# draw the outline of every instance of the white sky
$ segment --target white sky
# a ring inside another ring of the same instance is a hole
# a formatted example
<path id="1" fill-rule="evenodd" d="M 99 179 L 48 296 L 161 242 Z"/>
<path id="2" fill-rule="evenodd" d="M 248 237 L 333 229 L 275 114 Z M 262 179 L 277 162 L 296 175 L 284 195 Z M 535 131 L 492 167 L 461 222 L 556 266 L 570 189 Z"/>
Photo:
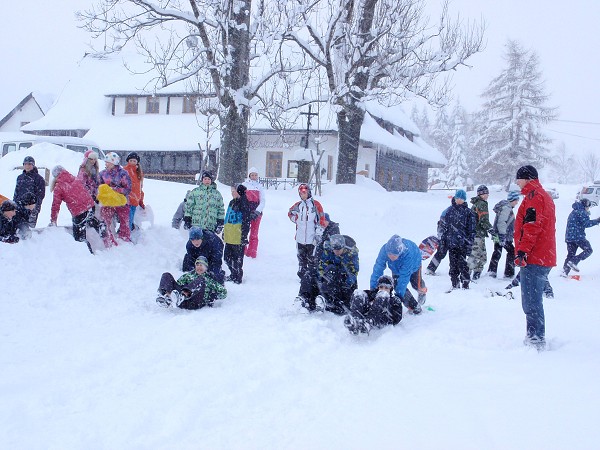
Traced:
<path id="1" fill-rule="evenodd" d="M 560 120 L 600 123 L 600 92 L 597 88 L 598 68 L 596 49 L 600 48 L 600 35 L 596 30 L 600 9 L 600 3 L 589 0 L 573 0 L 569 2 L 558 0 L 504 0 L 500 2 L 488 0 L 452 0 L 451 11 L 459 13 L 463 19 L 485 19 L 487 26 L 486 36 L 487 46 L 485 51 L 471 59 L 472 69 L 461 69 L 454 77 L 456 95 L 470 112 L 479 107 L 479 95 L 493 77 L 497 75 L 503 66 L 502 54 L 504 44 L 509 37 L 538 52 L 548 92 L 552 94 L 551 104 L 560 107 Z M 92 4 L 92 0 L 62 0 L 47 6 L 32 0 L 5 3 L 0 20 L 0 60 L 4 66 L 0 73 L 0 117 L 4 117 L 28 92 L 37 91 L 58 95 L 68 79 L 70 72 L 88 49 L 89 35 L 77 28 L 74 11 Z M 571 150 L 595 150 L 600 144 L 600 125 L 587 125 L 555 121 L 549 127 L 551 137 L 565 141 Z M 591 139 L 580 138 L 571 135 L 583 136 Z"/>

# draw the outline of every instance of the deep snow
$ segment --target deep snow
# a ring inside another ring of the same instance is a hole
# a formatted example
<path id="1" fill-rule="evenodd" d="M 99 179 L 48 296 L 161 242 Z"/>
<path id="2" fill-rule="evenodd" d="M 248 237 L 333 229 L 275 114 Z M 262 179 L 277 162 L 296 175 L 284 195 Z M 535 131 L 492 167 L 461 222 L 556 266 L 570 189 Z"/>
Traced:
<path id="1" fill-rule="evenodd" d="M 581 264 L 581 281 L 560 279 L 556 268 L 550 275 L 556 299 L 545 300 L 547 335 L 551 350 L 539 353 L 522 345 L 526 327 L 517 287 L 514 300 L 488 296 L 487 289 L 503 290 L 509 281 L 484 277 L 469 290 L 444 294 L 450 285 L 447 258 L 435 277 L 425 276 L 429 289 L 427 304 L 434 309 L 419 316 L 406 316 L 399 326 L 356 337 L 348 334 L 340 317 L 329 314 L 305 314 L 292 303 L 298 288 L 293 226 L 285 212 L 298 197 L 295 190 L 268 190 L 257 260 L 246 260 L 243 285 L 226 284 L 230 295 L 217 307 L 193 312 L 161 309 L 154 301 L 161 272 L 172 271 L 177 277 L 185 249 L 186 232 L 170 228 L 171 217 L 190 185 L 145 180 L 146 203 L 154 208 L 155 225 L 146 229 L 138 245 L 126 244 L 93 255 L 60 228 L 50 229 L 16 245 L 0 245 L 3 299 L 0 305 L 0 441 L 5 449 L 365 449 L 526 449 L 595 449 L 598 445 L 597 406 L 600 402 L 599 316 L 600 261 L 597 252 Z M 416 242 L 435 232 L 438 215 L 448 204 L 448 191 L 388 193 L 372 181 L 361 179 L 357 185 L 326 186 L 320 201 L 344 233 L 356 238 L 360 252 L 359 286 L 366 288 L 374 260 L 381 245 L 395 232 Z M 559 265 L 565 257 L 564 228 L 578 186 L 557 186 L 561 196 L 556 202 Z M 49 147 L 31 150 L 40 165 L 61 164 L 74 173 L 82 155 Z M 10 169 L 21 162 L 25 153 L 17 152 L 0 160 L 0 193 L 11 197 L 18 172 Z M 48 193 L 37 226 L 49 223 L 52 194 Z M 600 228 L 588 229 L 588 239 L 600 251 Z M 70 215 L 63 205 L 58 224 L 70 224 Z M 492 190 L 489 201 L 491 207 L 506 194 Z M 227 203 L 230 198 L 229 188 L 219 186 Z"/>

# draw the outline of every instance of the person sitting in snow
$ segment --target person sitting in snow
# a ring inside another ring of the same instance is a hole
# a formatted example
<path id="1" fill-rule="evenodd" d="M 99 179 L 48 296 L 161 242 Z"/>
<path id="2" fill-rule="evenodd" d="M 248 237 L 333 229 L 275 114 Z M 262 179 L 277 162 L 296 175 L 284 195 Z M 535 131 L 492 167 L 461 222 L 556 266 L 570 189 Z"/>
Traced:
<path id="1" fill-rule="evenodd" d="M 17 212 L 17 207 L 16 203 L 10 200 L 5 200 L 0 206 L 0 242 L 9 243 L 11 244 L 19 242 L 19 238 L 17 235 L 18 228 L 20 223 L 18 218 L 16 218 Z"/>
<path id="2" fill-rule="evenodd" d="M 171 273 L 163 273 L 160 282 L 158 290 L 159 294 L 155 301 L 161 306 L 167 308 L 173 306 L 183 309 L 194 310 L 207 306 L 212 307 L 215 300 L 226 298 L 227 294 L 226 288 L 212 277 L 212 274 L 208 271 L 208 262 L 205 257 L 201 256 L 196 259 L 194 269 L 183 274 L 179 279 L 175 280 Z"/>
<path id="3" fill-rule="evenodd" d="M 562 276 L 568 276 L 571 269 L 579 273 L 578 264 L 589 257 L 593 251 L 590 243 L 587 239 L 585 229 L 600 224 L 600 218 L 593 219 L 589 219 L 591 203 L 589 199 L 584 198 L 572 204 L 573 212 L 572 210 L 568 217 L 565 236 L 565 241 L 567 245 L 567 256 L 564 262 Z M 577 255 L 576 253 L 579 247 L 583 250 Z"/>
<path id="4" fill-rule="evenodd" d="M 225 244 L 224 251 L 224 259 L 230 271 L 230 275 L 226 277 L 226 281 L 230 281 L 236 284 L 242 284 L 244 253 L 245 247 L 248 242 L 248 235 L 250 227 L 251 215 L 254 208 L 246 198 L 246 192 L 247 188 L 241 183 L 236 186 L 232 186 L 231 191 L 233 199 L 229 202 L 228 208 L 224 219 L 223 240 Z"/>
<path id="5" fill-rule="evenodd" d="M 349 307 L 352 294 L 358 287 L 357 280 L 359 269 L 359 256 L 355 241 L 350 236 L 335 234 L 323 243 L 323 250 L 320 256 L 318 266 L 318 282 L 320 294 L 316 299 L 316 305 L 335 314 L 344 314 Z"/>
<path id="6" fill-rule="evenodd" d="M 56 226 L 61 204 L 64 200 L 72 216 L 73 232 L 74 239 L 79 242 L 85 242 L 90 252 L 93 253 L 92 247 L 87 239 L 86 225 L 95 229 L 104 241 L 105 246 L 109 246 L 110 238 L 108 233 L 106 224 L 100 221 L 94 214 L 95 203 L 92 197 L 80 180 L 76 178 L 59 164 L 52 169 L 53 180 L 50 189 L 53 194 L 53 199 L 51 211 L 51 226 Z"/>
<path id="7" fill-rule="evenodd" d="M 354 334 L 364 333 L 368 334 L 373 327 L 378 328 L 382 328 L 388 325 L 397 325 L 402 319 L 402 302 L 401 298 L 393 294 L 394 285 L 391 276 L 384 275 L 378 278 L 376 289 L 366 290 L 363 291 L 357 290 L 353 293 L 350 306 L 350 311 L 344 319 L 344 324 L 349 331 Z"/>
<path id="8" fill-rule="evenodd" d="M 372 290 L 376 289 L 379 278 L 382 276 L 386 266 L 390 268 L 394 281 L 395 293 L 399 296 L 406 307 L 414 314 L 420 314 L 422 310 L 420 305 L 425 303 L 427 289 L 421 275 L 421 266 L 422 258 L 421 251 L 415 243 L 407 239 L 402 238 L 398 235 L 393 235 L 381 248 L 374 265 L 370 281 L 370 286 Z M 419 301 L 417 302 L 407 287 L 409 282 L 418 293 L 418 297 Z"/>
<path id="9" fill-rule="evenodd" d="M 223 243 L 219 237 L 213 232 L 209 230 L 204 230 L 198 227 L 192 227 L 189 231 L 189 239 L 186 245 L 186 254 L 183 260 L 182 270 L 186 272 L 194 269 L 197 258 L 204 255 L 208 262 L 208 271 L 214 279 L 220 283 L 224 283 L 225 273 L 222 269 L 223 247 Z"/>

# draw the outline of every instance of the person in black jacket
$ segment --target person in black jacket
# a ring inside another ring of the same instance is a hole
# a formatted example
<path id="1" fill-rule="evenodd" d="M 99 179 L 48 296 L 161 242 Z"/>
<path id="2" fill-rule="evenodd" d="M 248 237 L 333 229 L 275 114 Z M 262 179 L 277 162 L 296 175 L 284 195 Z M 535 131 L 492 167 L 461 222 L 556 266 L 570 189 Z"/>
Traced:
<path id="1" fill-rule="evenodd" d="M 452 201 L 452 205 L 445 214 L 446 227 L 442 238 L 449 252 L 450 267 L 449 272 L 453 289 L 459 288 L 459 282 L 462 282 L 462 289 L 469 289 L 470 279 L 469 268 L 467 264 L 467 257 L 471 252 L 475 238 L 476 218 L 475 214 L 471 211 L 466 203 L 466 192 L 460 188 L 456 192 Z"/>
<path id="2" fill-rule="evenodd" d="M 24 171 L 17 178 L 13 199 L 15 202 L 20 203 L 27 192 L 35 194 L 36 202 L 35 207 L 29 215 L 29 224 L 32 229 L 37 225 L 37 219 L 46 192 L 45 188 L 46 186 L 44 178 L 38 173 L 34 158 L 30 156 L 25 156 L 23 163 Z"/>
<path id="3" fill-rule="evenodd" d="M 182 270 L 188 272 L 195 269 L 195 262 L 199 256 L 203 256 L 207 258 L 208 264 L 208 271 L 214 280 L 222 284 L 224 283 L 225 273 L 222 268 L 223 248 L 223 243 L 219 237 L 213 232 L 209 230 L 204 230 L 198 227 L 192 227 L 189 231 L 189 239 L 186 245 L 186 255 L 184 256 Z"/>
<path id="4" fill-rule="evenodd" d="M 16 235 L 19 227 L 19 220 L 17 216 L 17 207 L 16 203 L 10 200 L 5 200 L 0 206 L 0 242 L 9 243 L 11 244 L 19 242 L 19 237 Z"/>

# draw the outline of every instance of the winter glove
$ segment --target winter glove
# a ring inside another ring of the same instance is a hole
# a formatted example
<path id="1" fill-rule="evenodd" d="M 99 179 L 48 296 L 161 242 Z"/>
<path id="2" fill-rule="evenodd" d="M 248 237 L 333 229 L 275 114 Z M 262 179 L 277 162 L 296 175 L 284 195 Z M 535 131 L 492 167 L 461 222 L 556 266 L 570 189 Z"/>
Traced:
<path id="1" fill-rule="evenodd" d="M 497 237 L 499 237 L 499 241 L 500 245 L 505 246 L 507 242 L 506 241 L 506 235 L 501 234 Z"/>
<path id="2" fill-rule="evenodd" d="M 496 234 L 492 234 L 492 240 L 494 244 L 500 244 L 501 242 L 499 236 Z"/>
<path id="3" fill-rule="evenodd" d="M 189 230 L 192 226 L 192 220 L 191 216 L 185 216 L 183 219 L 184 225 L 184 229 Z"/>
<path id="4" fill-rule="evenodd" d="M 224 227 L 223 225 L 217 225 L 215 229 L 215 234 L 220 235 L 222 234 Z"/>
<path id="5" fill-rule="evenodd" d="M 524 267 L 527 266 L 527 256 L 525 252 L 521 250 L 517 252 L 517 255 L 515 259 L 515 265 L 520 267 Z"/>

